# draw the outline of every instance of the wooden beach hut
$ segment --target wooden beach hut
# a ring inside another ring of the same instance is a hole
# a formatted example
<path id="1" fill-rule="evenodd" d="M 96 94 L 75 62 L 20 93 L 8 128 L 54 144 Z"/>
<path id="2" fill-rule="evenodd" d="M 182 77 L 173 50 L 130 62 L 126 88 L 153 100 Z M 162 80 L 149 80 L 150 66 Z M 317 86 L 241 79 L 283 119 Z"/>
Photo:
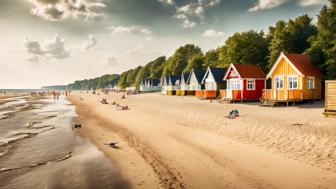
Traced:
<path id="1" fill-rule="evenodd" d="M 176 83 L 179 82 L 179 78 L 178 76 L 174 76 L 169 75 L 165 76 L 161 79 L 162 87 L 161 93 L 165 95 L 176 95 Z"/>
<path id="2" fill-rule="evenodd" d="M 258 100 L 262 97 L 263 89 L 265 89 L 266 74 L 263 71 L 260 66 L 249 64 L 231 64 L 226 73 L 223 79 L 226 81 L 226 89 L 220 91 L 222 100 L 227 100 L 232 102 L 239 101 Z"/>
<path id="3" fill-rule="evenodd" d="M 309 55 L 305 54 L 296 54 L 282 53 L 279 57 L 268 74 L 266 79 L 271 79 L 271 89 L 264 89 L 261 101 L 261 104 L 271 106 L 277 105 L 279 103 L 286 103 L 286 104 L 305 101 L 320 100 L 321 98 L 322 79 L 322 74 L 318 68 L 312 63 Z"/>
<path id="4" fill-rule="evenodd" d="M 325 110 L 324 114 L 327 116 L 331 116 L 336 117 L 336 80 L 330 81 L 332 80 L 325 82 Z"/>
<path id="5" fill-rule="evenodd" d="M 161 87 L 160 85 L 160 81 L 159 79 L 151 78 L 146 78 L 142 80 L 140 87 L 140 91 L 143 92 L 153 92 L 160 91 Z"/>
<path id="6" fill-rule="evenodd" d="M 185 73 L 182 73 L 181 76 L 179 83 L 178 88 L 176 91 L 176 95 L 180 95 L 183 96 L 188 95 L 188 82 L 187 84 L 188 78 L 190 74 L 189 72 Z"/>
<path id="7" fill-rule="evenodd" d="M 225 89 L 226 89 L 226 83 L 223 79 L 225 74 L 226 74 L 227 69 L 225 68 L 211 68 L 209 66 L 202 80 L 202 82 L 205 86 L 205 89 L 200 91 L 201 90 L 196 91 L 196 96 L 202 99 L 214 99 L 218 97 L 219 95 L 220 90 Z"/>
<path id="8" fill-rule="evenodd" d="M 204 84 L 202 84 L 202 80 L 205 74 L 205 71 L 199 70 L 192 70 L 189 75 L 188 80 L 187 78 L 188 88 L 188 95 L 196 96 L 195 95 L 196 91 L 198 91 L 202 92 L 202 91 L 204 88 Z"/>

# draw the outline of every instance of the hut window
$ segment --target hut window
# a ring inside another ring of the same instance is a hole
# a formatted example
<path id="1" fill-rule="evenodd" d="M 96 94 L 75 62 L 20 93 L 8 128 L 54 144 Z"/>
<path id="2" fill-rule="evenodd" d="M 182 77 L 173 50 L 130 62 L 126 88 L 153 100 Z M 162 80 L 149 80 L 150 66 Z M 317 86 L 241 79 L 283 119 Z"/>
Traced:
<path id="1" fill-rule="evenodd" d="M 308 77 L 308 82 L 307 83 L 308 87 L 307 85 L 308 89 L 315 89 L 314 82 L 315 84 L 314 79 L 314 77 Z"/>
<path id="2" fill-rule="evenodd" d="M 298 77 L 296 76 L 288 76 L 288 89 L 297 89 L 298 87 Z"/>
<path id="3" fill-rule="evenodd" d="M 256 86 L 256 84 L 255 80 L 247 80 L 247 90 L 255 90 Z"/>
<path id="4" fill-rule="evenodd" d="M 276 77 L 275 78 L 275 88 L 278 89 L 283 89 L 283 81 L 284 83 L 283 78 L 282 76 L 278 76 Z"/>
<path id="5" fill-rule="evenodd" d="M 229 90 L 241 90 L 241 86 L 240 85 L 241 81 L 238 79 L 231 79 L 229 80 L 228 81 L 228 87 L 227 85 L 228 89 Z"/>

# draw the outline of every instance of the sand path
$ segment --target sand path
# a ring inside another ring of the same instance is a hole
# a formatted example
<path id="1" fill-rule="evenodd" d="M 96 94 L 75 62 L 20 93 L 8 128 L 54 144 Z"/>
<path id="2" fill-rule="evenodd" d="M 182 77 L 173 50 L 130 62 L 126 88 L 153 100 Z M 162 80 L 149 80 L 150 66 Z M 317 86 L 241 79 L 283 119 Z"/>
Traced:
<path id="1" fill-rule="evenodd" d="M 112 159 L 116 160 L 123 173 L 129 178 L 135 188 L 269 188 L 332 188 L 336 186 L 336 173 L 332 170 L 328 170 L 319 165 L 300 156 L 287 157 L 293 153 L 279 154 L 276 147 L 266 145 L 273 136 L 269 130 L 263 129 L 270 120 L 275 121 L 275 117 L 267 118 L 267 113 L 263 123 L 259 120 L 248 120 L 258 106 L 239 107 L 247 112 L 242 117 L 232 122 L 216 116 L 224 113 L 225 108 L 217 109 L 221 107 L 232 108 L 228 105 L 213 104 L 197 101 L 191 98 L 163 97 L 156 94 L 131 96 L 124 101 L 119 100 L 119 96 L 113 95 L 105 96 L 110 100 L 115 99 L 131 106 L 132 110 L 128 111 L 117 111 L 109 105 L 103 105 L 98 102 L 103 96 L 84 94 L 71 94 L 70 99 L 76 106 L 80 121 L 83 125 L 82 132 L 86 135 L 103 151 Z M 119 141 L 122 148 L 118 150 L 111 149 L 102 143 L 111 139 Z M 280 132 L 284 135 L 296 131 L 291 128 L 272 126 L 270 130 L 276 133 Z M 256 135 L 267 132 L 259 137 L 253 135 L 252 140 L 241 140 L 241 138 L 251 138 L 246 132 Z M 230 125 L 238 124 L 237 128 L 231 129 L 222 129 L 223 125 Z M 246 122 L 254 126 L 246 131 L 244 126 Z M 326 162 L 332 161 L 333 153 L 331 157 L 322 159 Z M 305 130 L 301 129 L 299 133 L 305 134 Z M 304 140 L 299 138 L 289 140 Z M 84 100 L 79 100 L 80 95 Z M 178 103 L 184 102 L 178 107 Z M 322 135 L 326 131 L 322 130 Z"/>

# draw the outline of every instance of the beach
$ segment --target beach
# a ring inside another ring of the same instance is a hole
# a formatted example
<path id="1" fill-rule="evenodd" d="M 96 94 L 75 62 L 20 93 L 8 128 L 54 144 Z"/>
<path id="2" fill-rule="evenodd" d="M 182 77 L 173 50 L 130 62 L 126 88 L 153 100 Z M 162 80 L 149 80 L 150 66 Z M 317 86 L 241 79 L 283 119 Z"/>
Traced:
<path id="1" fill-rule="evenodd" d="M 134 188 L 336 188 L 336 123 L 334 119 L 326 118 L 322 115 L 323 109 L 323 102 L 319 102 L 289 107 L 279 107 L 275 108 L 259 107 L 257 103 L 237 104 L 221 104 L 216 101 L 203 101 L 193 97 L 164 96 L 157 93 L 134 95 L 128 95 L 125 99 L 121 99 L 122 93 L 103 94 L 97 95 L 81 92 L 74 92 L 67 99 L 76 107 L 77 119 L 82 125 L 80 132 L 99 148 L 102 152 L 114 162 L 123 175 Z M 100 104 L 103 97 L 110 103 L 115 101 L 121 105 L 128 105 L 130 110 L 125 111 L 117 110 L 110 104 Z M 237 109 L 241 115 L 235 119 L 229 119 L 225 117 L 232 109 Z M 119 149 L 114 149 L 104 144 L 111 141 L 118 142 Z"/>
<path id="2" fill-rule="evenodd" d="M 0 100 L 0 188 L 8 189 L 31 188 L 108 188 L 116 189 L 125 188 L 130 188 L 128 182 L 120 173 L 115 164 L 100 151 L 79 132 L 72 128 L 76 115 L 74 107 L 62 95 L 58 100 L 48 96 L 18 96 L 10 96 Z"/>

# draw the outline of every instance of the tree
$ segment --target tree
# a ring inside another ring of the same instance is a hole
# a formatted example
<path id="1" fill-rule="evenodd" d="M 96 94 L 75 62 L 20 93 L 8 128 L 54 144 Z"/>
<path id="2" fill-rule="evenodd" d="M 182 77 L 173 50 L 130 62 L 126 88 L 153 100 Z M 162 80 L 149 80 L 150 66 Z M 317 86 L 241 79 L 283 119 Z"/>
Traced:
<path id="1" fill-rule="evenodd" d="M 179 75 L 183 72 L 185 68 L 188 64 L 188 62 L 194 55 L 198 54 L 203 55 L 201 48 L 195 45 L 191 44 L 187 44 L 187 45 L 180 47 L 176 50 L 173 56 L 169 57 L 165 63 L 164 62 L 163 74 L 169 74 L 167 73 L 174 75 Z"/>
<path id="2" fill-rule="evenodd" d="M 330 0 L 331 5 L 330 7 L 324 6 L 321 10 L 318 16 L 317 29 L 317 36 L 309 40 L 310 44 L 311 44 L 311 48 L 307 50 L 307 53 L 310 54 L 313 60 L 322 71 L 327 74 L 328 79 L 336 79 L 336 34 L 335 36 L 336 30 L 336 0 Z"/>
<path id="3" fill-rule="evenodd" d="M 216 67 L 219 63 L 220 65 L 219 58 L 220 48 L 216 48 L 218 49 L 212 49 L 206 52 L 204 57 L 204 61 L 203 68 L 212 67 Z"/>
<path id="4" fill-rule="evenodd" d="M 190 72 L 192 69 L 197 70 L 202 70 L 203 68 L 204 61 L 204 57 L 200 54 L 197 54 L 192 57 L 192 58 L 188 60 L 188 65 L 185 67 L 184 72 Z"/>
<path id="5" fill-rule="evenodd" d="M 289 20 L 288 22 L 280 21 L 277 22 L 275 27 L 270 27 L 269 37 L 266 37 L 270 40 L 269 52 L 270 50 L 269 61 L 269 68 L 273 65 L 279 56 L 281 52 L 297 53 L 300 54 L 306 51 L 310 46 L 309 39 L 313 37 L 317 34 L 317 30 L 315 26 L 311 23 L 312 19 L 308 15 L 298 16 L 295 20 Z"/>
<path id="6" fill-rule="evenodd" d="M 228 67 L 231 63 L 252 64 L 258 65 L 265 69 L 267 63 L 268 47 L 268 42 L 264 36 L 264 32 L 257 32 L 252 30 L 247 32 L 236 33 L 232 36 L 227 39 L 224 46 L 220 49 L 219 58 L 220 63 L 219 66 L 224 67 Z"/>

